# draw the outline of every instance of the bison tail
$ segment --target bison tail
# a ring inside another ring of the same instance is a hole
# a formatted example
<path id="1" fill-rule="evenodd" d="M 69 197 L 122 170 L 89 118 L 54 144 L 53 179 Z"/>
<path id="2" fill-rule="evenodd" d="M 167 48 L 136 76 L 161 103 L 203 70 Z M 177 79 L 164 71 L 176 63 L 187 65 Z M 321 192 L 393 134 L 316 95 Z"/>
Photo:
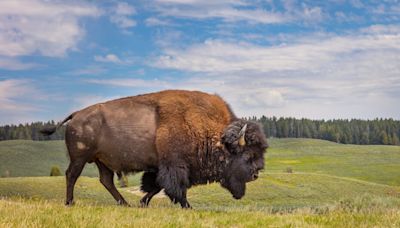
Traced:
<path id="1" fill-rule="evenodd" d="M 52 134 L 57 130 L 57 126 L 54 126 L 50 127 L 46 127 L 40 130 L 39 132 L 44 135 L 47 136 L 48 136 Z"/>
<path id="2" fill-rule="evenodd" d="M 73 118 L 74 114 L 73 112 L 71 115 L 70 115 L 61 122 L 55 126 L 47 127 L 45 127 L 39 131 L 42 134 L 48 136 L 52 134 L 61 126 L 68 121 Z"/>

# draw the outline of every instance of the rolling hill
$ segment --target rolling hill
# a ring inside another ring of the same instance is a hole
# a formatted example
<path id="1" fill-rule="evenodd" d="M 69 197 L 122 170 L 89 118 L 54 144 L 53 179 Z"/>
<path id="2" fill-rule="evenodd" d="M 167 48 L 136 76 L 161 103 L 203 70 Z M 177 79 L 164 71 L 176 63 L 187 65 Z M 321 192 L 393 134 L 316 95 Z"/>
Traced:
<path id="1" fill-rule="evenodd" d="M 319 173 L 352 178 L 378 183 L 396 186 L 400 186 L 400 146 L 368 145 L 359 145 L 339 144 L 323 140 L 309 139 L 293 139 L 274 139 L 270 140 L 271 144 L 266 156 L 266 172 L 284 172 L 289 166 L 295 172 Z"/>
<path id="2" fill-rule="evenodd" d="M 310 139 L 275 139 L 269 139 L 270 147 L 266 155 L 266 167 L 265 172 L 270 173 L 278 173 L 285 172 L 289 168 L 294 172 L 318 173 L 344 177 L 348 177 L 378 183 L 396 186 L 400 185 L 400 146 L 364 145 L 345 145 L 322 140 Z M 13 141 L 0 141 L 0 175 L 5 173 L 7 169 L 12 177 L 23 176 L 48 176 L 52 165 L 57 165 L 64 171 L 68 164 L 68 159 L 64 142 L 62 141 L 38 141 L 17 140 Z M 92 164 L 87 164 L 82 175 L 94 177 L 98 176 L 97 168 Z"/>

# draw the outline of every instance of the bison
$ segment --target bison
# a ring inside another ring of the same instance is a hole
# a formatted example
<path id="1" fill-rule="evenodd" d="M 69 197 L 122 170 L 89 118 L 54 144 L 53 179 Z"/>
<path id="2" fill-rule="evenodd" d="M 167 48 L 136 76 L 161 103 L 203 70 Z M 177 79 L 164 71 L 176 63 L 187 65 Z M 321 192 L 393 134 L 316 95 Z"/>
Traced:
<path id="1" fill-rule="evenodd" d="M 42 133 L 48 135 L 54 133 L 58 127 L 67 122 L 65 139 L 70 161 L 66 174 L 67 187 L 66 198 L 66 205 L 72 205 L 74 186 L 86 163 L 95 163 L 98 168 L 101 182 L 120 205 L 129 205 L 116 188 L 113 181 L 114 173 L 124 173 L 144 171 L 141 181 L 141 188 L 146 194 L 140 201 L 141 206 L 147 206 L 154 195 L 163 189 L 173 203 L 180 203 L 182 208 L 191 208 L 187 198 L 187 189 L 195 185 L 213 182 L 218 182 L 232 194 L 235 199 L 239 199 L 244 196 L 246 183 L 257 179 L 259 171 L 264 168 L 264 153 L 268 145 L 265 137 L 259 125 L 254 122 L 238 119 L 224 100 L 218 96 L 196 91 L 169 90 L 159 92 L 123 98 L 93 105 L 71 114 L 57 126 L 43 129 Z"/>

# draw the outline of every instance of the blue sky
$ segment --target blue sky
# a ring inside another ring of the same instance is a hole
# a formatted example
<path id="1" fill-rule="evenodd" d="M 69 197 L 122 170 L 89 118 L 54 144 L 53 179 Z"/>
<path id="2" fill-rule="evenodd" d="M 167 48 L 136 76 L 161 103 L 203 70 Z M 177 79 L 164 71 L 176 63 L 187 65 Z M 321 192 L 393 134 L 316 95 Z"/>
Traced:
<path id="1" fill-rule="evenodd" d="M 0 124 L 50 120 L 61 120 L 71 112 L 95 103 L 116 98 L 169 89 L 200 90 L 218 94 L 228 101 L 238 116 L 280 116 L 317 119 L 350 118 L 372 119 L 376 117 L 400 119 L 400 1 L 329 0 L 325 1 L 226 0 L 216 1 L 190 0 L 110 1 L 52 1 L 30 0 L 2 0 L 0 4 Z"/>

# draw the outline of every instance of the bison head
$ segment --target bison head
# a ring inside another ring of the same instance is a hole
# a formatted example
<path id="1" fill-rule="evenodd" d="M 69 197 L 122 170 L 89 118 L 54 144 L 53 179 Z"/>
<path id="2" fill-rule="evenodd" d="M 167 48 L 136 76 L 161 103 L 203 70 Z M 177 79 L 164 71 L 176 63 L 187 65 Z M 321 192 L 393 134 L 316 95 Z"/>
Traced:
<path id="1" fill-rule="evenodd" d="M 230 191 L 235 199 L 239 199 L 244 196 L 245 192 L 246 183 L 254 180 L 258 178 L 258 172 L 264 168 L 264 153 L 268 145 L 264 135 L 259 125 L 253 122 L 241 120 L 237 120 L 227 126 L 221 138 L 221 143 L 224 145 L 225 149 L 229 151 L 229 155 L 227 159 L 228 163 L 224 171 L 220 182 L 222 186 Z"/>

